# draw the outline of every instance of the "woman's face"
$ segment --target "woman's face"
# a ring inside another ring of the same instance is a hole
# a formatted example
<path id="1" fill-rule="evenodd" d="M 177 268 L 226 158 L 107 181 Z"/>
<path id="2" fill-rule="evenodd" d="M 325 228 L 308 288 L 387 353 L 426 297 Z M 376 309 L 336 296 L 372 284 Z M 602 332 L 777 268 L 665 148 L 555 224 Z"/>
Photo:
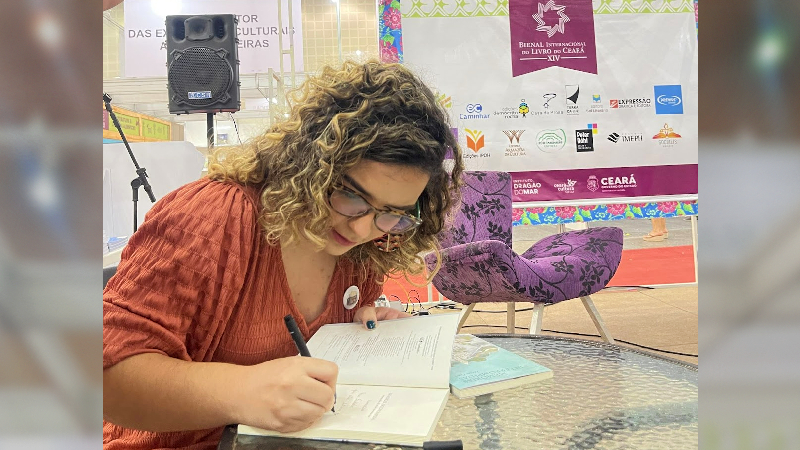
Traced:
<path id="1" fill-rule="evenodd" d="M 401 211 L 413 214 L 417 200 L 428 183 L 429 176 L 421 170 L 413 167 L 380 163 L 374 161 L 364 160 L 346 173 L 342 182 L 345 187 L 363 197 L 371 206 L 380 211 L 389 210 L 395 212 Z M 347 217 L 331 209 L 331 226 L 325 251 L 332 256 L 342 255 L 354 247 L 364 243 L 372 246 L 371 241 L 386 234 L 377 228 L 374 221 L 375 211 L 359 217 Z"/>

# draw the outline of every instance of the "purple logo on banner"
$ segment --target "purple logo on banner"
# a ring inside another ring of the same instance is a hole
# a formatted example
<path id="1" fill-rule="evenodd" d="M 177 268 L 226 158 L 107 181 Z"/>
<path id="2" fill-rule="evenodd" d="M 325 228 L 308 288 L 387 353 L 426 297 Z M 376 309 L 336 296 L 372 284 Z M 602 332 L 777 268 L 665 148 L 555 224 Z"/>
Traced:
<path id="1" fill-rule="evenodd" d="M 589 73 L 597 74 L 597 61 L 593 15 L 592 0 L 509 0 L 509 10 L 512 59 L 512 73 L 514 77 L 554 66 L 567 68 Z"/>

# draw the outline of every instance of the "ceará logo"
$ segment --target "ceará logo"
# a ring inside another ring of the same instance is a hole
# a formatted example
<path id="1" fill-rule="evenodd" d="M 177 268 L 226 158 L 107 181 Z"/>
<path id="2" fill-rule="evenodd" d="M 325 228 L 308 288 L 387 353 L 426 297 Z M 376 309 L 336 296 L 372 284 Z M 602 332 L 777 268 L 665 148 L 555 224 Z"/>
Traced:
<path id="1" fill-rule="evenodd" d="M 677 106 L 682 103 L 682 99 L 678 96 L 674 96 L 660 95 L 656 100 L 659 104 L 667 106 Z"/>

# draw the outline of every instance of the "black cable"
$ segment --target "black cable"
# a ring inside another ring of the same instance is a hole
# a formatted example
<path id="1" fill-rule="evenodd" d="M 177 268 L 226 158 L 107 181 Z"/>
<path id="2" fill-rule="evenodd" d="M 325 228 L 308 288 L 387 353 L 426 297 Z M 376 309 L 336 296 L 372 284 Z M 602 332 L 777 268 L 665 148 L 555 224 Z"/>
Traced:
<path id="1" fill-rule="evenodd" d="M 609 292 L 612 292 L 617 289 L 612 289 L 615 288 L 629 288 L 646 289 L 651 290 L 656 289 L 656 288 L 652 286 L 632 285 L 621 285 L 619 286 L 611 286 L 607 288 Z"/>
<path id="2" fill-rule="evenodd" d="M 238 127 L 235 119 L 232 113 L 228 112 L 230 118 L 233 122 L 239 143 L 241 146 L 242 144 L 242 142 L 239 133 Z"/>
<path id="3" fill-rule="evenodd" d="M 615 338 L 613 340 L 620 342 L 640 348 L 669 354 L 692 357 L 698 358 L 698 354 L 690 354 L 670 351 L 646 346 Z M 593 334 L 589 334 L 542 329 L 541 331 L 545 331 L 557 334 L 563 334 L 587 337 L 593 337 L 602 338 L 601 336 Z M 480 325 L 477 324 L 473 325 L 464 325 L 460 328 L 480 327 L 501 328 L 508 328 L 504 325 Z M 519 329 L 529 331 L 529 328 L 515 326 L 515 329 Z"/>
<path id="4" fill-rule="evenodd" d="M 491 311 L 487 310 L 473 310 L 472 313 L 499 313 L 506 314 L 507 312 L 508 311 L 496 310 Z M 516 309 L 515 312 L 523 312 L 530 311 L 534 309 L 533 307 L 529 308 Z"/>

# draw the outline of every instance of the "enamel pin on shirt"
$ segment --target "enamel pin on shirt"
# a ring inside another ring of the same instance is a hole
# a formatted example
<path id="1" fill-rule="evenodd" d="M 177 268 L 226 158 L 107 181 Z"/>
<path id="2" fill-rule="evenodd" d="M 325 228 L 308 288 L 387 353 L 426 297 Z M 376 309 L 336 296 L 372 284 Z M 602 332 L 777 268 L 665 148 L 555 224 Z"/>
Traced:
<path id="1" fill-rule="evenodd" d="M 343 298 L 343 304 L 346 309 L 349 310 L 354 308 L 358 302 L 360 297 L 360 294 L 358 286 L 352 285 L 345 292 Z"/>

